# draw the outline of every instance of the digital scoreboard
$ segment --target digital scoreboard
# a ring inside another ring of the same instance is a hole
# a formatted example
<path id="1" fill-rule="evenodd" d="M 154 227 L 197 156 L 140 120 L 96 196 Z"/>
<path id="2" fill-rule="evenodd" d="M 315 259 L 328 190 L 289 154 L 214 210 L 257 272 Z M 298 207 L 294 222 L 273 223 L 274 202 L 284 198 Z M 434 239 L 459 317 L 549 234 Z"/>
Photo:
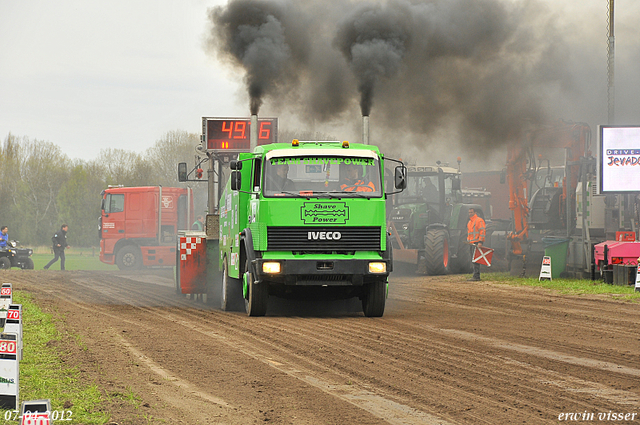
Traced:
<path id="1" fill-rule="evenodd" d="M 250 148 L 251 118 L 216 118 L 202 117 L 203 133 L 203 148 L 209 151 L 234 153 L 235 152 L 249 152 Z M 258 118 L 257 145 L 263 145 L 277 142 L 277 118 Z"/>

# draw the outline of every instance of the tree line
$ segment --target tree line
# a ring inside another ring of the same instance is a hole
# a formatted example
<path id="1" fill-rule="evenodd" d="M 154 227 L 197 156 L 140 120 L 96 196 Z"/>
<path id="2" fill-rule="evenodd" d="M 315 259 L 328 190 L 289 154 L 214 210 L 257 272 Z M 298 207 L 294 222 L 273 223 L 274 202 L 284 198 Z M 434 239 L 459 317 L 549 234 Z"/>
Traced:
<path id="1" fill-rule="evenodd" d="M 177 182 L 177 164 L 184 161 L 192 168 L 196 155 L 195 146 L 200 143 L 200 135 L 179 130 L 168 132 L 151 147 L 142 154 L 121 149 L 103 149 L 96 159 L 88 161 L 70 158 L 54 143 L 8 134 L 0 147 L 0 226 L 8 226 L 10 239 L 19 240 L 22 246 L 35 246 L 50 245 L 52 235 L 64 223 L 69 226 L 68 238 L 70 245 L 89 247 L 99 245 L 98 221 L 101 207 L 101 192 L 110 185 L 184 187 L 188 184 Z M 194 193 L 196 211 L 203 211 L 206 206 L 206 183 L 191 183 Z"/>

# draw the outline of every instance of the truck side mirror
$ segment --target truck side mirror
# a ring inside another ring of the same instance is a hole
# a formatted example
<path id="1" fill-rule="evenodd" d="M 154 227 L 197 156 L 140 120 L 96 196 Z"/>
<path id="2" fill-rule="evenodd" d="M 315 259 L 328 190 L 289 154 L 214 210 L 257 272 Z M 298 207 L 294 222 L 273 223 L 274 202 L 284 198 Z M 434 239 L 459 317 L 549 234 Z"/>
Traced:
<path id="1" fill-rule="evenodd" d="M 452 191 L 460 191 L 461 189 L 461 180 L 458 178 L 453 178 L 452 181 Z"/>
<path id="2" fill-rule="evenodd" d="M 233 170 L 241 170 L 242 168 L 242 162 L 235 160 L 231 160 L 230 163 L 230 169 Z"/>
<path id="3" fill-rule="evenodd" d="M 241 173 L 238 171 L 233 171 L 230 178 L 231 190 L 240 190 L 241 186 Z"/>
<path id="4" fill-rule="evenodd" d="M 187 180 L 187 163 L 185 162 L 180 162 L 182 163 L 178 163 L 178 181 L 181 182 L 186 182 Z"/>
<path id="5" fill-rule="evenodd" d="M 397 166 L 395 169 L 395 188 L 398 189 L 404 190 L 405 189 L 407 185 L 406 178 L 406 167 L 402 166 Z"/>

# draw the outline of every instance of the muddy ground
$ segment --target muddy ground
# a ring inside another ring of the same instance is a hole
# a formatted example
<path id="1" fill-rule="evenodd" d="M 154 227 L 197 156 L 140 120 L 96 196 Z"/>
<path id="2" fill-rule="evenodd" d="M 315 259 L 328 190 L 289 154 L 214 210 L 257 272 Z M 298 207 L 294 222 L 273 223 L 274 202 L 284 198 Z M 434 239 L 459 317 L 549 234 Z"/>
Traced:
<path id="1" fill-rule="evenodd" d="M 113 423 L 122 424 L 384 424 L 532 424 L 557 423 L 561 414 L 582 414 L 583 422 L 606 423 L 606 413 L 636 414 L 634 420 L 614 423 L 640 423 L 640 307 L 608 296 L 567 296 L 540 289 L 493 284 L 490 280 L 467 282 L 463 276 L 426 277 L 393 276 L 386 310 L 383 318 L 368 318 L 340 303 L 314 310 L 310 304 L 298 309 L 282 302 L 264 318 L 251 318 L 239 313 L 223 312 L 176 294 L 170 271 L 143 272 L 3 271 L 3 282 L 13 282 L 15 290 L 31 293 L 38 304 L 53 315 L 66 336 L 61 348 L 69 364 L 78 365 L 86 381 L 96 383 L 108 395 L 135 393 L 140 401 L 137 407 L 114 396 L 109 405 Z"/>

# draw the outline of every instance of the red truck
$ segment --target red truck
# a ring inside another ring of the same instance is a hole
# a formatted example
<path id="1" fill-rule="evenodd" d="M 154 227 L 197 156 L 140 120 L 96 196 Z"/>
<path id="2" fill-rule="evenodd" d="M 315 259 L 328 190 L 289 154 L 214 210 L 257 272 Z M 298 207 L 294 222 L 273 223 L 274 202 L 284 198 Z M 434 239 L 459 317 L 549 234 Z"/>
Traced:
<path id="1" fill-rule="evenodd" d="M 100 260 L 107 264 L 116 264 L 120 270 L 133 270 L 151 266 L 176 266 L 176 241 L 178 230 L 188 230 L 194 221 L 193 202 L 193 194 L 191 189 L 177 188 L 169 188 L 160 186 L 138 187 L 110 187 L 102 192 L 102 208 L 99 226 L 100 232 Z"/>

